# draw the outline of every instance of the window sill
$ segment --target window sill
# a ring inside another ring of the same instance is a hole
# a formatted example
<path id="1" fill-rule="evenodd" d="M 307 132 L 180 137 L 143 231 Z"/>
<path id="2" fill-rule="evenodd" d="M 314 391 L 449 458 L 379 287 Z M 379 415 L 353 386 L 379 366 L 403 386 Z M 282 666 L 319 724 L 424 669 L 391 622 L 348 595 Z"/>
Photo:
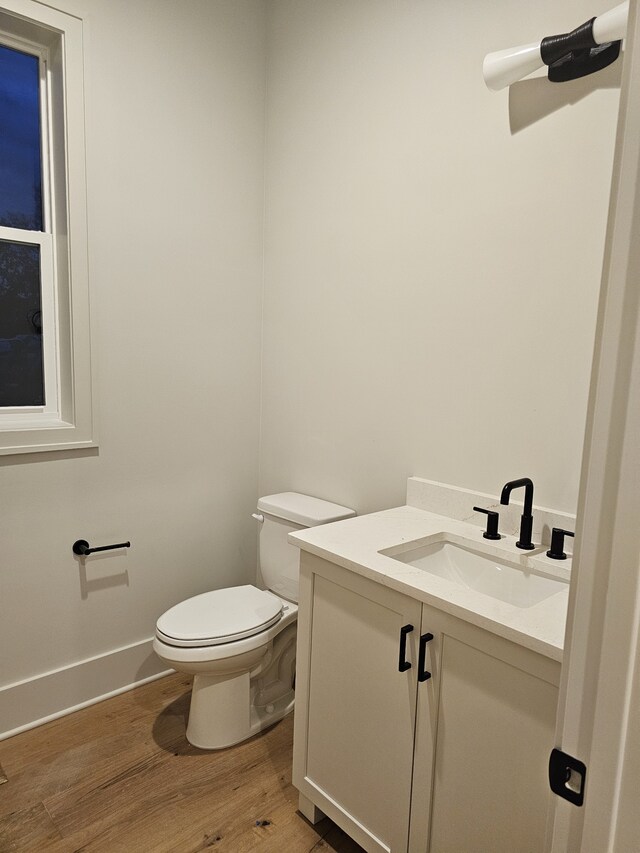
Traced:
<path id="1" fill-rule="evenodd" d="M 98 447 L 91 421 L 83 426 L 62 420 L 58 416 L 28 416 L 18 419 L 14 418 L 8 419 L 3 423 L 0 418 L 0 456 L 28 453 L 47 452 L 63 450 L 94 448 Z"/>

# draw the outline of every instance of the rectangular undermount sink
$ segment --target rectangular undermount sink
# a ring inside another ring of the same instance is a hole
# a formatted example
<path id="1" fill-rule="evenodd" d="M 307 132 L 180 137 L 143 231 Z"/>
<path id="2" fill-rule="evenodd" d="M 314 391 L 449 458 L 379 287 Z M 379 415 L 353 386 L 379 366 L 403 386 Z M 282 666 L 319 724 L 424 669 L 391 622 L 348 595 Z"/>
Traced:
<path id="1" fill-rule="evenodd" d="M 510 562 L 503 558 L 479 552 L 449 541 L 437 541 L 411 548 L 404 545 L 379 552 L 408 565 L 446 579 L 458 585 L 520 608 L 530 607 L 568 588 L 568 580 L 544 575 Z"/>

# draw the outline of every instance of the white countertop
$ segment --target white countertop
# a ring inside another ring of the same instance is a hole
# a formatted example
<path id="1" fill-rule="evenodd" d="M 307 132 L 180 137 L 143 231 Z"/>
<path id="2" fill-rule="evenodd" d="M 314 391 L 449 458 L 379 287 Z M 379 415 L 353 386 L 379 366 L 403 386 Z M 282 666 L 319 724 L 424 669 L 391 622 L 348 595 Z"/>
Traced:
<path id="1" fill-rule="evenodd" d="M 557 561 L 546 557 L 547 546 L 541 546 L 531 551 L 523 551 L 515 547 L 516 537 L 506 536 L 495 542 L 483 539 L 481 529 L 475 525 L 408 506 L 404 506 L 303 530 L 289 534 L 289 541 L 304 551 L 326 559 L 355 573 L 401 592 L 557 661 L 562 659 L 569 585 L 549 598 L 529 607 L 515 606 L 379 553 L 384 550 L 416 540 L 459 542 L 491 556 L 501 556 L 526 571 L 566 580 L 570 577 L 571 560 Z"/>

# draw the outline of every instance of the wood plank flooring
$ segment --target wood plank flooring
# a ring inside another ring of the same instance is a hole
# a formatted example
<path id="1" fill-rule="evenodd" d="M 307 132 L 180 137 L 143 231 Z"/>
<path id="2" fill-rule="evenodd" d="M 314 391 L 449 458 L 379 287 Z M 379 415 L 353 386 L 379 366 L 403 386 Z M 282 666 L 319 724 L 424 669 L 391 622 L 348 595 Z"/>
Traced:
<path id="1" fill-rule="evenodd" d="M 297 792 L 291 785 L 292 715 L 262 734 L 227 750 L 206 753 L 189 745 L 184 736 L 190 696 L 190 678 L 173 674 L 0 743 L 0 791 L 0 853 L 195 853 L 206 849 L 222 853 L 332 853 L 363 853 L 362 849 L 326 818 L 314 827 L 297 812 Z"/>

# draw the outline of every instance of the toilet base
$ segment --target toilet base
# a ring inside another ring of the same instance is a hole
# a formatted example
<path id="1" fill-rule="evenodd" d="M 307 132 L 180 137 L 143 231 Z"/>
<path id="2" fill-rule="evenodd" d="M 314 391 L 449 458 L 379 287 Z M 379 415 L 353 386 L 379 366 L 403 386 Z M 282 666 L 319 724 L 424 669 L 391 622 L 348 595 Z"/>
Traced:
<path id="1" fill-rule="evenodd" d="M 277 722 L 293 710 L 296 638 L 296 622 L 286 627 L 266 650 L 259 663 L 250 671 L 215 674 L 196 673 L 194 677 L 189 717 L 186 733 L 187 740 L 197 748 L 209 750 L 226 748 L 245 740 Z"/>
<path id="2" fill-rule="evenodd" d="M 221 677 L 201 675 L 194 676 L 189 717 L 186 733 L 187 740 L 195 747 L 207 750 L 221 749 L 237 744 L 277 722 L 294 709 L 294 693 L 293 689 L 276 701 L 264 707 L 256 707 L 250 703 L 250 677 L 248 672 L 233 676 Z"/>

